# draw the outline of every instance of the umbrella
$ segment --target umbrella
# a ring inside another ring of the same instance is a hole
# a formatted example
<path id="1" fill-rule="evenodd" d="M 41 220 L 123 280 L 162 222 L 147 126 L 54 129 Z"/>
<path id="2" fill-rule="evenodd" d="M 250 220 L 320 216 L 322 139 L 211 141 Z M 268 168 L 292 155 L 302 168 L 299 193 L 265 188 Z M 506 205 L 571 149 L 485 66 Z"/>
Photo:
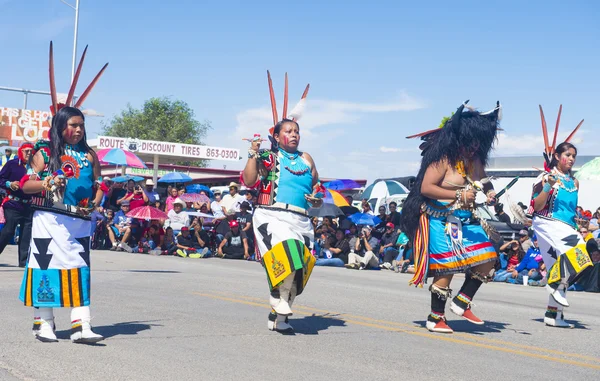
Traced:
<path id="1" fill-rule="evenodd" d="M 208 186 L 199 184 L 193 184 L 186 186 L 186 192 L 191 193 L 200 193 L 201 191 L 205 191 L 208 195 L 208 197 L 212 198 L 214 197 L 213 193 Z"/>
<path id="2" fill-rule="evenodd" d="M 154 207 L 148 206 L 141 206 L 143 207 L 138 207 L 130 211 L 126 216 L 131 218 L 145 220 L 153 220 L 168 219 L 168 215 L 164 212 Z"/>
<path id="3" fill-rule="evenodd" d="M 408 190 L 400 183 L 396 181 L 390 180 L 382 180 L 374 183 L 367 187 L 363 192 L 361 196 L 362 199 L 383 198 L 394 195 L 409 194 Z"/>
<path id="4" fill-rule="evenodd" d="M 370 214 L 364 213 L 356 213 L 348 217 L 348 219 L 357 225 L 367 225 L 371 226 L 378 225 L 381 221 L 382 220 L 378 217 Z"/>
<path id="5" fill-rule="evenodd" d="M 344 214 L 348 216 L 356 213 L 360 213 L 360 210 L 357 208 L 353 206 L 343 206 L 339 208 L 344 212 Z"/>
<path id="6" fill-rule="evenodd" d="M 321 207 L 317 208 L 310 208 L 308 212 L 310 217 L 334 217 L 343 216 L 344 214 L 341 209 L 333 204 L 324 203 Z"/>
<path id="7" fill-rule="evenodd" d="M 201 204 L 210 204 L 210 200 L 207 196 L 196 193 L 186 193 L 181 196 L 180 197 L 181 200 L 187 203 L 191 202 L 192 203 L 197 202 Z"/>
<path id="8" fill-rule="evenodd" d="M 362 186 L 353 180 L 349 179 L 337 179 L 339 180 L 334 180 L 323 184 L 324 187 L 328 189 L 335 190 L 346 190 L 359 188 Z"/>
<path id="9" fill-rule="evenodd" d="M 144 180 L 144 177 L 138 176 L 125 175 L 123 176 L 119 176 L 112 179 L 112 181 L 120 183 L 124 182 L 128 182 L 129 180 L 133 180 L 134 182 L 138 182 Z"/>
<path id="10" fill-rule="evenodd" d="M 343 195 L 337 191 L 326 189 L 325 193 L 324 202 L 325 203 L 333 204 L 336 206 L 340 207 L 345 206 L 349 206 L 349 204 Z"/>
<path id="11" fill-rule="evenodd" d="M 583 165 L 575 175 L 574 177 L 579 180 L 600 180 L 600 157 L 597 157 Z"/>
<path id="12" fill-rule="evenodd" d="M 191 177 L 185 174 L 178 172 L 170 172 L 163 176 L 158 180 L 158 182 L 169 183 L 180 183 L 189 182 L 193 180 Z"/>
<path id="13" fill-rule="evenodd" d="M 206 218 L 214 219 L 215 217 L 214 215 L 198 212 L 188 212 L 186 213 L 190 216 L 196 216 Z"/>
<path id="14" fill-rule="evenodd" d="M 144 162 L 137 156 L 131 152 L 124 150 L 120 148 L 114 148 L 110 149 L 102 149 L 96 152 L 97 156 L 100 161 L 108 164 L 112 164 L 137 168 L 147 168 Z"/>

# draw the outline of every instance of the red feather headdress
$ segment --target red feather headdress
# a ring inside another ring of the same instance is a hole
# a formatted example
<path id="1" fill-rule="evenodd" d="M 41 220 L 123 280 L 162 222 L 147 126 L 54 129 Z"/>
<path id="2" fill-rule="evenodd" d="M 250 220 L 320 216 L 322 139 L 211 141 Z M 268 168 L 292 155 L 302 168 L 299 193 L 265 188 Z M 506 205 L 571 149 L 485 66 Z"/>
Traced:
<path id="1" fill-rule="evenodd" d="M 106 63 L 85 90 L 79 97 L 74 105 L 72 105 L 73 97 L 74 99 L 75 90 L 86 54 L 87 50 L 87 46 L 85 48 L 72 81 L 65 103 L 58 103 L 57 98 L 54 69 L 53 50 L 53 43 L 50 41 L 49 62 L 49 73 L 50 89 L 52 104 L 50 107 L 51 114 L 54 116 L 61 108 L 71 105 L 76 108 L 80 108 L 103 73 L 108 65 L 108 63 Z"/>
<path id="2" fill-rule="evenodd" d="M 296 121 L 300 118 L 303 111 L 305 107 L 306 98 L 309 90 L 310 84 L 307 85 L 301 98 L 299 102 L 289 114 L 287 113 L 288 107 L 288 78 L 286 72 L 285 77 L 283 107 L 283 111 L 282 120 L 287 118 Z M 273 126 L 269 130 L 270 134 L 273 135 L 275 125 L 280 121 L 278 115 L 274 92 L 271 77 L 269 71 L 267 71 L 268 81 L 269 90 L 272 110 L 273 122 Z"/>
<path id="3" fill-rule="evenodd" d="M 550 166 L 556 147 L 557 139 L 557 135 L 559 127 L 562 110 L 562 105 L 560 105 L 558 115 L 554 132 L 553 140 L 550 146 L 548 136 L 547 125 L 541 104 L 539 107 L 542 125 L 542 130 L 544 142 L 544 150 L 543 155 L 545 160 L 544 169 L 549 172 L 551 170 Z M 583 118 L 581 121 L 569 135 L 564 142 L 570 142 L 570 141 L 581 126 L 584 121 Z"/>

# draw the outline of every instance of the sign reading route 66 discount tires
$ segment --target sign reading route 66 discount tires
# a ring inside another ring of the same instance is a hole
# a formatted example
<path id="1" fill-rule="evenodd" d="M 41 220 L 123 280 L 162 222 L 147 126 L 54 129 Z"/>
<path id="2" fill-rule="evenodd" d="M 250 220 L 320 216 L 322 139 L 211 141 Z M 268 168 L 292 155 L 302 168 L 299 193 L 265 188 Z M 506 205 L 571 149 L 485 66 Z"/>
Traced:
<path id="1" fill-rule="evenodd" d="M 226 160 L 231 161 L 238 161 L 240 157 L 239 149 L 194 145 L 177 143 L 132 139 L 104 136 L 98 136 L 98 140 L 97 149 L 104 149 L 119 148 L 133 152 L 137 154 L 143 154 L 171 156 L 194 159 Z"/>

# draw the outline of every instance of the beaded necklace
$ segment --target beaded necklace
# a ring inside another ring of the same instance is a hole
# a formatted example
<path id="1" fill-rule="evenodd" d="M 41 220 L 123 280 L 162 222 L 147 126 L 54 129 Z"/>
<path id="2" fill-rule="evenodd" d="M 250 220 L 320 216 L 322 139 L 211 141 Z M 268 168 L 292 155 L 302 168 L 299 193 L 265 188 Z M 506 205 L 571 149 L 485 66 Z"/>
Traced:
<path id="1" fill-rule="evenodd" d="M 300 156 L 301 152 L 289 153 L 280 148 L 279 147 L 279 151 L 283 157 L 290 161 L 289 165 L 283 166 L 287 171 L 295 175 L 300 176 L 308 172 L 310 168 L 304 161 Z"/>

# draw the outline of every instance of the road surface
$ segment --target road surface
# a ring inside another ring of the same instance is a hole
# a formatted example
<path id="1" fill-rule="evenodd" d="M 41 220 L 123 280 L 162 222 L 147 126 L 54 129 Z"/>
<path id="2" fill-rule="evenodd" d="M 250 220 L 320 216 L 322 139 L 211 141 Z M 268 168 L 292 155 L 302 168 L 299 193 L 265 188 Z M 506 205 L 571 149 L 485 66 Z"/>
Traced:
<path id="1" fill-rule="evenodd" d="M 0 380 L 278 380 L 380 380 L 403 379 L 426 380 L 509 380 L 522 378 L 529 381 L 555 379 L 590 380 L 600 375 L 600 294 L 571 293 L 567 319 L 577 324 L 575 329 L 546 328 L 542 321 L 547 294 L 542 288 L 500 284 L 483 285 L 475 300 L 474 310 L 487 324 L 475 326 L 448 312 L 449 323 L 456 331 L 453 335 L 431 334 L 424 327 L 430 300 L 429 291 L 407 287 L 409 275 L 383 271 L 360 271 L 337 268 L 316 268 L 305 292 L 297 299 L 291 323 L 297 330 L 293 337 L 267 331 L 268 293 L 264 271 L 258 263 L 217 259 L 188 259 L 99 251 L 92 252 L 92 322 L 97 332 L 107 337 L 96 346 L 76 345 L 69 341 L 69 310 L 56 310 L 58 343 L 41 343 L 31 336 L 32 312 L 17 299 L 23 270 L 15 267 L 17 254 L 13 245 L 0 256 L 0 302 L 2 307 L 0 338 Z M 458 289 L 463 279 L 456 279 L 453 288 Z"/>

